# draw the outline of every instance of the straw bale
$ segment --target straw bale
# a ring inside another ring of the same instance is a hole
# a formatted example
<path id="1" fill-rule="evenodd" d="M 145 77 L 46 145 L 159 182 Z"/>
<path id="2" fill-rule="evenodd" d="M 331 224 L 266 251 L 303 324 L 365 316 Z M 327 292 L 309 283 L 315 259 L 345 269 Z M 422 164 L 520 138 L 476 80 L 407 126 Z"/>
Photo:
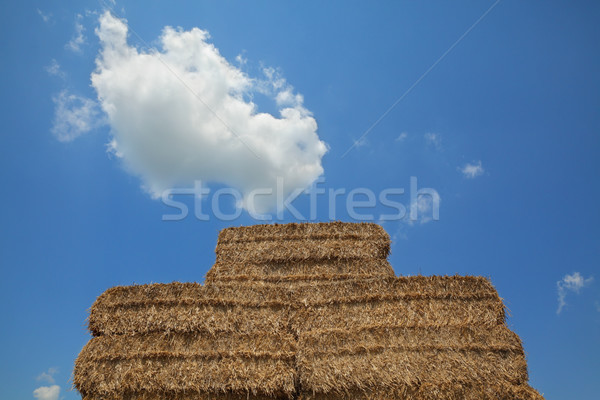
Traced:
<path id="1" fill-rule="evenodd" d="M 451 326 L 435 327 L 409 327 L 401 325 L 366 325 L 355 330 L 350 331 L 341 328 L 329 329 L 316 328 L 302 333 L 299 338 L 298 349 L 299 354 L 309 356 L 317 354 L 351 354 L 363 352 L 367 349 L 378 351 L 393 348 L 409 350 L 427 349 L 432 350 L 482 350 L 491 349 L 502 351 L 523 352 L 522 344 L 519 337 L 504 325 L 499 325 L 492 328 L 484 328 L 472 326 L 456 327 Z"/>
<path id="2" fill-rule="evenodd" d="M 143 335 L 114 335 L 95 337 L 85 346 L 76 362 L 74 384 L 83 393 L 94 393 L 98 399 L 105 395 L 115 396 L 119 394 L 159 391 L 175 393 L 241 393 L 245 395 L 249 393 L 289 397 L 295 389 L 296 374 L 295 367 L 295 342 L 293 336 L 286 334 L 272 334 L 268 333 L 246 334 L 233 333 L 223 334 L 196 333 L 174 334 L 155 333 Z"/>
<path id="3" fill-rule="evenodd" d="M 329 392 L 375 388 L 399 389 L 408 386 L 415 386 L 422 382 L 437 383 L 441 385 L 460 384 L 489 381 L 496 382 L 506 382 L 519 385 L 527 382 L 527 370 L 525 360 L 521 357 L 515 357 L 511 352 L 501 351 L 447 351 L 420 349 L 408 350 L 390 348 L 385 351 L 318 357 L 299 360 L 299 374 L 301 378 L 301 386 L 304 391 L 325 393 Z"/>
<path id="4" fill-rule="evenodd" d="M 391 277 L 395 276 L 393 269 L 385 259 L 359 259 L 355 260 L 324 259 L 320 260 L 303 260 L 291 263 L 286 261 L 265 263 L 247 262 L 225 262 L 217 261 L 207 274 L 205 280 L 206 284 L 228 281 L 270 281 L 274 282 L 289 281 L 327 281 L 349 279 L 362 279 Z"/>
<path id="5" fill-rule="evenodd" d="M 314 260 L 331 259 L 384 259 L 388 256 L 390 248 L 389 243 L 378 240 L 332 239 L 306 239 L 287 242 L 279 241 L 260 241 L 218 242 L 216 253 L 218 262 L 243 263 L 247 262 L 262 263 L 269 263 Z"/>
<path id="6" fill-rule="evenodd" d="M 296 284 L 279 284 L 278 287 L 289 287 L 292 292 L 292 297 L 301 303 L 309 304 L 313 306 L 329 304 L 361 302 L 365 301 L 410 300 L 424 299 L 447 300 L 486 300 L 491 299 L 500 302 L 497 292 L 488 280 L 482 277 L 462 276 L 440 276 L 428 277 L 418 276 L 414 277 L 351 279 L 335 281 L 309 282 L 300 282 Z"/>
<path id="7" fill-rule="evenodd" d="M 83 400 L 284 400 L 289 398 L 284 395 L 256 395 L 249 392 L 243 393 L 222 392 L 214 393 L 187 391 L 189 392 L 148 390 L 143 391 L 128 392 L 106 393 L 101 394 L 95 393 L 80 393 Z"/>
<path id="8" fill-rule="evenodd" d="M 197 283 L 183 283 L 175 282 L 170 284 L 152 284 L 115 287 L 108 290 L 99 297 L 92 307 L 92 312 L 97 308 L 155 305 L 161 304 L 165 305 L 190 304 L 233 305 L 242 305 L 250 307 L 257 307 L 264 306 L 264 301 L 277 301 L 282 302 L 287 300 L 286 294 L 282 292 L 278 286 L 268 282 L 261 282 L 250 284 L 244 282 L 203 286 Z"/>
<path id="9" fill-rule="evenodd" d="M 325 223 L 301 223 L 277 224 L 270 224 L 225 228 L 219 234 L 218 239 L 219 243 L 249 241 L 284 241 L 314 239 L 318 240 L 325 239 L 345 239 L 389 241 L 389 236 L 385 230 L 379 225 L 371 223 L 356 223 L 329 222 Z"/>
<path id="10" fill-rule="evenodd" d="M 191 393 L 216 394 L 222 393 L 241 394 L 249 393 L 258 395 L 290 398 L 295 391 L 295 370 L 291 361 L 263 358 L 249 359 L 234 357 L 224 357 L 217 359 L 211 359 L 188 357 L 165 357 L 161 358 L 136 358 L 117 360 L 104 360 L 81 363 L 76 372 L 75 385 L 81 394 L 102 399 L 106 396 L 119 397 L 126 393 L 151 392 Z"/>
<path id="11" fill-rule="evenodd" d="M 293 317 L 293 325 L 297 331 L 307 330 L 314 326 L 318 326 L 324 329 L 332 328 L 349 329 L 354 330 L 366 325 L 376 325 L 416 327 L 432 327 L 455 326 L 460 327 L 468 325 L 487 327 L 492 328 L 504 319 L 504 308 L 500 302 L 489 300 L 440 300 L 418 299 L 416 300 L 399 300 L 338 303 L 316 307 L 307 307 L 298 311 Z"/>
<path id="12" fill-rule="evenodd" d="M 85 347 L 83 355 L 86 360 L 110 360 L 136 358 L 159 358 L 163 356 L 175 356 L 205 358 L 218 358 L 224 356 L 236 356 L 242 358 L 260 358 L 291 359 L 295 356 L 296 348 L 296 341 L 293 335 L 285 333 L 260 332 L 256 333 L 223 332 L 215 333 L 203 332 L 173 333 L 154 332 L 149 334 L 119 335 L 106 335 L 92 338 Z"/>
<path id="13" fill-rule="evenodd" d="M 375 224 L 350 224 L 338 222 L 331 223 L 272 225 L 261 225 L 237 228 L 226 228 L 220 234 L 216 249 L 217 263 L 252 263 L 256 264 L 326 260 L 336 259 L 340 260 L 385 259 L 389 253 L 390 247 L 389 235 L 379 226 Z"/>
<path id="14" fill-rule="evenodd" d="M 101 310 L 97 309 L 90 315 L 89 328 L 93 335 L 162 332 L 196 332 L 200 331 L 217 332 L 255 332 L 259 331 L 272 332 L 280 331 L 288 328 L 289 310 L 278 306 L 250 308 L 244 305 L 174 305 L 156 306 L 151 304 L 146 306 L 108 309 Z"/>
<path id="15" fill-rule="evenodd" d="M 418 385 L 396 389 L 389 389 L 383 388 L 363 390 L 351 390 L 343 392 L 316 393 L 308 392 L 303 392 L 298 396 L 298 400 L 387 400 L 394 399 L 417 400 L 533 400 L 540 400 L 544 399 L 536 390 L 525 384 L 517 385 L 501 382 L 473 382 L 469 384 L 454 384 L 446 385 L 434 383 L 423 382 Z"/>
<path id="16" fill-rule="evenodd" d="M 175 283 L 169 284 L 161 284 L 139 285 L 127 287 L 116 287 L 108 290 L 98 298 L 91 308 L 89 320 L 89 328 L 93 335 L 159 332 L 194 332 L 198 331 L 219 332 L 233 331 L 242 332 L 277 332 L 288 328 L 289 312 L 287 294 L 272 284 L 254 285 L 237 284 L 217 286 L 216 285 L 204 286 L 194 283 Z"/>
<path id="17" fill-rule="evenodd" d="M 156 390 L 154 389 L 149 391 L 145 390 L 122 392 L 112 392 L 99 394 L 97 393 L 80 393 L 82 396 L 82 400 L 285 400 L 289 398 L 287 395 L 267 395 L 253 394 L 250 392 L 241 392 L 237 393 L 229 392 L 202 392 L 192 391 L 182 392 L 178 391 Z"/>
<path id="18" fill-rule="evenodd" d="M 403 326 L 407 327 L 474 326 L 494 327 L 505 322 L 505 309 L 496 291 L 487 279 L 476 277 L 457 277 L 408 277 L 362 280 L 352 280 L 296 285 L 292 290 L 292 297 L 297 299 L 302 306 L 292 317 L 292 327 L 298 332 L 307 331 L 317 326 L 323 329 L 336 328 L 351 330 L 359 329 L 364 326 Z"/>
<path id="19" fill-rule="evenodd" d="M 395 391 L 401 391 L 430 382 L 440 386 L 467 386 L 477 382 L 489 382 L 492 376 L 494 382 L 508 382 L 515 385 L 527 384 L 527 370 L 521 343 L 518 337 L 503 325 L 491 329 L 468 327 L 408 328 L 404 326 L 368 326 L 358 330 L 334 329 L 318 329 L 300 334 L 297 359 L 302 390 L 313 393 L 326 393 L 352 391 L 375 391 L 383 389 Z"/>

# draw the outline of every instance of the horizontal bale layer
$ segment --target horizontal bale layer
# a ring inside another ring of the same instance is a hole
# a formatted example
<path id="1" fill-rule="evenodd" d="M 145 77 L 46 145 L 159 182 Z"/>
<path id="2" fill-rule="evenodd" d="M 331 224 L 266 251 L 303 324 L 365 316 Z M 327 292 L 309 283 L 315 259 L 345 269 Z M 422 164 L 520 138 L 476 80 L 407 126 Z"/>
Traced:
<path id="1" fill-rule="evenodd" d="M 327 304 L 406 299 L 454 299 L 461 300 L 494 299 L 500 301 L 496 291 L 487 280 L 471 277 L 436 277 L 432 278 L 416 277 L 394 278 L 345 279 L 337 280 L 311 281 L 292 280 L 272 281 L 220 281 L 207 285 L 174 283 L 170 284 L 158 284 L 111 288 L 100 296 L 91 308 L 92 317 L 100 310 L 120 308 L 163 306 L 186 306 L 197 305 L 262 307 L 273 306 L 318 306 Z"/>
<path id="2" fill-rule="evenodd" d="M 425 327 L 443 327 L 447 326 L 462 327 L 470 326 L 492 328 L 504 323 L 504 306 L 500 300 L 490 299 L 477 300 L 467 299 L 458 300 L 454 299 L 401 299 L 397 300 L 353 302 L 349 303 L 336 303 L 315 307 L 305 307 L 292 315 L 292 325 L 297 332 L 305 332 L 316 328 L 321 329 L 337 329 L 353 331 L 365 326 L 381 325 L 386 326 Z"/>
<path id="3" fill-rule="evenodd" d="M 378 301 L 433 299 L 458 300 L 494 300 L 501 303 L 498 293 L 487 279 L 476 277 L 463 277 L 437 276 L 435 277 L 373 277 L 358 279 L 297 280 L 293 279 L 249 281 L 226 280 L 213 282 L 203 287 L 207 293 L 213 293 L 219 301 L 244 302 L 250 305 L 258 303 L 263 305 L 279 303 L 292 307 L 315 307 L 330 304 Z"/>
<path id="4" fill-rule="evenodd" d="M 305 282 L 328 281 L 357 280 L 371 279 L 375 278 L 380 279 L 389 277 L 389 274 L 382 272 L 383 273 L 360 274 L 353 273 L 347 274 L 308 274 L 286 275 L 275 275 L 267 276 L 258 274 L 224 275 L 217 277 L 213 275 L 206 279 L 207 284 L 216 284 L 230 282 L 238 282 L 242 283 L 246 282 L 250 283 L 261 282 L 271 282 L 280 284 L 286 282 L 296 282 L 300 283 Z"/>
<path id="5" fill-rule="evenodd" d="M 275 395 L 258 395 L 247 392 L 236 393 L 226 392 L 208 392 L 188 391 L 184 393 L 180 392 L 166 391 L 139 391 L 135 392 L 124 392 L 104 394 L 90 393 L 82 393 L 82 400 L 285 400 L 291 397 L 285 394 Z"/>
<path id="6" fill-rule="evenodd" d="M 92 307 L 99 305 L 105 305 L 116 304 L 133 299 L 138 300 L 152 300 L 157 298 L 161 298 L 166 296 L 175 298 L 188 297 L 196 297 L 205 298 L 202 285 L 198 283 L 187 283 L 173 282 L 166 284 L 161 283 L 125 286 L 116 286 L 108 289 L 99 296 Z"/>
<path id="7" fill-rule="evenodd" d="M 253 282 L 249 285 L 245 282 L 234 282 L 216 285 L 208 285 L 204 286 L 197 283 L 181 283 L 175 282 L 170 284 L 153 284 L 115 287 L 108 290 L 101 295 L 92 306 L 91 313 L 100 308 L 163 305 L 193 304 L 228 305 L 244 305 L 250 307 L 265 306 L 269 302 L 286 303 L 290 301 L 289 294 L 284 287 L 267 282 Z"/>
<path id="8" fill-rule="evenodd" d="M 140 358 L 180 357 L 201 358 L 211 359 L 227 357 L 290 359 L 294 358 L 296 351 L 296 340 L 291 334 L 270 332 L 246 333 L 229 332 L 217 333 L 200 332 L 186 333 L 171 333 L 156 332 L 142 335 L 106 335 L 92 338 L 86 345 L 79 356 L 79 360 L 85 362 Z"/>
<path id="9" fill-rule="evenodd" d="M 312 240 L 331 239 L 379 240 L 389 241 L 389 236 L 385 230 L 379 225 L 372 223 L 354 223 L 331 222 L 327 223 L 305 223 L 275 224 L 258 225 L 242 227 L 234 227 L 223 229 L 219 234 L 218 243 L 236 242 L 271 241 L 314 239 Z"/>
<path id="10" fill-rule="evenodd" d="M 453 299 L 476 300 L 491 299 L 501 302 L 496 291 L 487 279 L 476 277 L 459 277 L 447 276 L 419 277 L 401 277 L 361 279 L 355 280 L 322 281 L 303 283 L 288 286 L 293 298 L 305 305 L 318 306 L 327 304 L 393 300 L 398 299 Z"/>
<path id="11" fill-rule="evenodd" d="M 243 306 L 202 305 L 184 305 L 175 306 L 165 305 L 151 305 L 138 307 L 118 308 L 97 308 L 91 314 L 89 320 L 89 328 L 94 336 L 114 334 L 125 334 L 159 332 L 210 332 L 238 332 L 242 333 L 261 332 L 279 332 L 289 329 L 289 310 L 281 307 L 268 307 L 250 308 Z"/>
<path id="12" fill-rule="evenodd" d="M 483 382 L 499 382 L 517 385 L 526 384 L 528 379 L 526 363 L 523 356 L 512 352 L 496 351 L 456 351 L 422 350 L 410 351 L 398 349 L 390 349 L 384 352 L 366 354 L 301 357 L 297 359 L 301 387 L 304 391 L 326 393 L 334 391 L 366 390 L 376 388 L 396 390 L 428 383 L 438 385 L 471 385 Z"/>
<path id="13" fill-rule="evenodd" d="M 293 241 L 267 241 L 245 242 L 230 242 L 218 243 L 216 250 L 217 262 L 237 262 L 241 263 L 248 262 L 256 263 L 289 262 L 312 260 L 335 259 L 386 259 L 390 250 L 390 245 L 389 241 L 373 240 L 331 239 L 314 240 L 308 239 Z"/>
<path id="14" fill-rule="evenodd" d="M 316 355 L 366 354 L 386 351 L 390 349 L 395 349 L 411 351 L 426 350 L 455 351 L 508 351 L 523 354 L 522 344 L 518 336 L 503 325 L 491 328 L 463 327 L 442 327 L 432 328 L 376 325 L 363 327 L 352 331 L 341 329 L 314 329 L 300 334 L 298 341 L 298 352 L 303 357 L 310 357 Z"/>
<path id="15" fill-rule="evenodd" d="M 360 259 L 356 260 L 324 259 L 322 260 L 307 260 L 295 262 L 274 262 L 266 263 L 244 262 L 225 262 L 217 261 L 208 272 L 205 280 L 206 284 L 227 281 L 272 281 L 277 282 L 285 280 L 329 280 L 352 279 L 365 279 L 379 277 L 395 277 L 392 266 L 384 259 Z"/>
<path id="16" fill-rule="evenodd" d="M 129 305 L 125 307 L 96 307 L 89 317 L 89 329 L 96 336 L 108 334 L 142 333 L 162 331 L 171 332 L 192 332 L 197 331 L 220 332 L 236 331 L 243 332 L 252 332 L 264 330 L 281 331 L 293 326 L 296 331 L 310 330 L 314 325 L 323 328 L 357 329 L 366 325 L 403 325 L 409 327 L 463 326 L 470 325 L 492 327 L 503 323 L 505 317 L 503 304 L 498 300 L 471 298 L 424 298 L 417 294 L 393 295 L 387 297 L 366 295 L 318 303 L 266 303 L 262 306 L 250 307 L 246 304 L 236 305 L 216 305 L 201 303 L 180 301 L 172 304 L 155 304 Z"/>
<path id="17" fill-rule="evenodd" d="M 430 314 L 430 319 L 440 319 L 458 317 L 481 304 L 495 304 L 498 317 L 501 323 L 505 315 L 501 301 L 492 285 L 486 279 L 470 277 L 400 277 L 402 278 L 354 279 L 331 281 L 296 281 L 292 280 L 279 282 L 255 281 L 248 282 L 240 281 L 217 282 L 204 286 L 195 283 L 185 284 L 180 283 L 144 285 L 112 288 L 100 296 L 91 308 L 89 327 L 94 334 L 149 332 L 162 330 L 184 332 L 200 329 L 212 331 L 243 329 L 284 329 L 288 324 L 286 318 L 297 309 L 303 312 L 314 309 L 312 315 L 318 315 L 319 309 L 325 306 L 346 305 L 350 311 L 355 303 L 359 313 L 365 307 L 372 309 L 377 313 L 386 312 L 385 304 L 403 302 L 390 310 L 418 322 L 420 315 Z M 479 309 L 469 320 L 476 321 L 483 313 Z M 453 310 L 452 301 L 457 301 L 456 306 L 465 305 L 466 309 Z M 438 308 L 423 308 L 423 306 L 436 301 Z M 335 318 L 335 309 L 325 308 L 325 313 L 332 312 L 331 318 Z M 430 313 L 436 311 L 442 315 L 438 317 Z M 439 304 L 448 304 L 439 311 Z M 376 311 L 383 306 L 383 311 Z M 260 320 L 252 321 L 257 316 Z"/>
<path id="18" fill-rule="evenodd" d="M 364 390 L 352 390 L 344 392 L 332 392 L 324 393 L 302 392 L 298 395 L 298 400 L 388 400 L 392 399 L 415 400 L 537 400 L 545 400 L 536 390 L 525 384 L 518 385 L 502 382 L 475 382 L 467 385 L 458 383 L 443 385 L 432 383 L 422 383 L 418 385 L 389 389 L 383 388 Z"/>
<path id="19" fill-rule="evenodd" d="M 95 396 L 100 398 L 121 396 L 127 393 L 146 392 L 199 393 L 250 393 L 258 395 L 283 396 L 291 397 L 295 390 L 296 373 L 293 361 L 288 359 L 226 357 L 213 359 L 165 356 L 161 358 L 144 358 L 105 360 L 78 360 L 74 373 L 74 384 L 78 391 L 86 396 Z"/>
<path id="20" fill-rule="evenodd" d="M 497 291 L 488 279 L 480 276 L 465 276 L 455 275 L 437 276 L 405 276 L 395 278 L 393 284 L 393 290 L 398 291 L 419 291 L 423 293 L 434 293 L 447 292 L 469 294 L 483 293 L 497 295 Z"/>

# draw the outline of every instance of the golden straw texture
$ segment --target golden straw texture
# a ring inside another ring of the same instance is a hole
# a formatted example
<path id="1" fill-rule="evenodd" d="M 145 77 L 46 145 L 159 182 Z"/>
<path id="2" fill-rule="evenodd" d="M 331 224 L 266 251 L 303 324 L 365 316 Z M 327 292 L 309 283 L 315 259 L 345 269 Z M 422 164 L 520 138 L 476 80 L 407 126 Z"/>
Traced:
<path id="1" fill-rule="evenodd" d="M 268 225 L 223 229 L 216 248 L 217 260 L 206 276 L 206 284 L 188 283 L 154 284 L 110 288 L 97 299 L 90 311 L 89 328 L 94 336 L 82 350 L 75 364 L 74 385 L 85 400 L 300 399 L 308 400 L 351 399 L 398 399 L 417 400 L 450 399 L 544 399 L 528 383 L 527 366 L 520 338 L 506 327 L 504 306 L 493 285 L 485 278 L 464 276 L 396 277 L 387 260 L 390 248 L 389 236 L 379 225 L 336 223 Z"/>

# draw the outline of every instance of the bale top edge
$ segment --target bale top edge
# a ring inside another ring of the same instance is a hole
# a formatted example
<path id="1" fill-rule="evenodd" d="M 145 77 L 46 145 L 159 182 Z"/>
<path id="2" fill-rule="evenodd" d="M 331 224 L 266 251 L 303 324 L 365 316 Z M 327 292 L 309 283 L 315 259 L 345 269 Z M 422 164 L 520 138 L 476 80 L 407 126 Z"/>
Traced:
<path id="1" fill-rule="evenodd" d="M 249 226 L 229 227 L 221 230 L 218 237 L 218 243 L 245 241 L 276 240 L 285 240 L 292 237 L 294 238 L 303 237 L 310 239 L 312 235 L 317 238 L 332 237 L 330 238 L 350 236 L 354 238 L 375 239 L 380 239 L 389 240 L 389 236 L 385 229 L 376 223 L 368 222 L 353 223 L 349 222 L 333 221 L 335 222 L 301 223 L 293 223 L 281 224 L 277 223 L 269 224 L 261 224 Z"/>

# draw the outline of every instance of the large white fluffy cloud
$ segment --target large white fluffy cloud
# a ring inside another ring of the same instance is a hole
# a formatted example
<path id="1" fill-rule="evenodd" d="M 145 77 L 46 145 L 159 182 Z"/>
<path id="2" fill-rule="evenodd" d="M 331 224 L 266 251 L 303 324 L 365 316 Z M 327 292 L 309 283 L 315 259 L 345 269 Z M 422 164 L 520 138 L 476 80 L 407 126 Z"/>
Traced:
<path id="1" fill-rule="evenodd" d="M 266 69 L 266 78 L 262 80 L 252 78 L 228 62 L 210 42 L 208 32 L 197 28 L 187 31 L 166 27 L 160 38 L 162 48 L 143 51 L 127 44 L 128 29 L 127 22 L 105 12 L 100 18 L 96 33 L 100 40 L 101 49 L 96 61 L 97 67 L 90 78 L 111 129 L 110 151 L 122 159 L 127 169 L 142 179 L 144 187 L 155 196 L 159 196 L 164 189 L 198 180 L 223 183 L 241 190 L 244 197 L 244 207 L 263 212 L 274 205 L 276 196 L 256 196 L 254 207 L 248 202 L 254 189 L 276 189 L 278 179 L 283 182 L 283 197 L 298 188 L 306 188 L 323 173 L 321 160 L 328 147 L 318 138 L 316 121 L 303 105 L 303 98 L 271 69 Z M 252 100 L 253 93 L 269 94 L 278 109 L 279 116 L 259 112 Z"/>

